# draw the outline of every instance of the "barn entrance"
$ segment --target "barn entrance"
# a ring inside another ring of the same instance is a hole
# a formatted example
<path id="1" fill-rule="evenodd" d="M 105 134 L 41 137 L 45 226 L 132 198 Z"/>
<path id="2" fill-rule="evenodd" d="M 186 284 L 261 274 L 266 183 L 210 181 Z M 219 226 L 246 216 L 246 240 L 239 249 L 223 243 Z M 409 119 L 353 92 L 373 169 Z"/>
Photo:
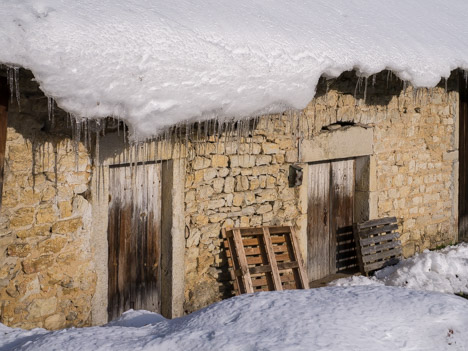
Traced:
<path id="1" fill-rule="evenodd" d="M 308 219 L 308 242 L 307 255 L 308 279 L 312 282 L 340 273 L 357 272 L 357 265 L 354 240 L 352 229 L 354 214 L 356 167 L 356 159 L 349 159 L 329 162 L 310 164 L 309 168 Z"/>
<path id="2" fill-rule="evenodd" d="M 109 320 L 116 318 L 129 309 L 142 309 L 154 312 L 161 312 L 161 191 L 162 169 L 161 163 L 133 165 L 114 165 L 109 167 L 109 198 L 108 241 L 109 248 L 108 265 L 108 314 Z"/>

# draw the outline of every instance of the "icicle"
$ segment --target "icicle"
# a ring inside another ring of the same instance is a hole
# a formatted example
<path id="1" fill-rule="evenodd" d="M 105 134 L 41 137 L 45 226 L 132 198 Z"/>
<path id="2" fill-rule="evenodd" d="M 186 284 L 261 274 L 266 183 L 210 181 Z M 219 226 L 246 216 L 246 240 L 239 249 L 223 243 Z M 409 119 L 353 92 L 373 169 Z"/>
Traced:
<path id="1" fill-rule="evenodd" d="M 375 73 L 372 77 L 372 87 L 375 87 L 377 75 Z"/>
<path id="2" fill-rule="evenodd" d="M 10 98 L 12 104 L 14 100 L 14 88 L 13 90 L 14 84 L 14 76 L 13 69 L 12 67 L 8 67 L 7 70 L 7 75 L 8 83 L 10 91 Z"/>
<path id="3" fill-rule="evenodd" d="M 368 83 L 368 79 L 366 76 L 365 81 L 364 96 L 364 102 L 366 101 L 367 97 L 367 91 Z"/>
<path id="4" fill-rule="evenodd" d="M 355 88 L 354 94 L 354 98 L 356 101 L 357 102 L 358 98 L 357 100 L 357 95 L 361 90 L 362 81 L 362 77 L 358 77 Z"/>
<path id="5" fill-rule="evenodd" d="M 21 113 L 20 97 L 19 80 L 19 69 L 18 67 L 14 67 L 14 72 L 15 90 L 18 107 L 18 109 Z"/>

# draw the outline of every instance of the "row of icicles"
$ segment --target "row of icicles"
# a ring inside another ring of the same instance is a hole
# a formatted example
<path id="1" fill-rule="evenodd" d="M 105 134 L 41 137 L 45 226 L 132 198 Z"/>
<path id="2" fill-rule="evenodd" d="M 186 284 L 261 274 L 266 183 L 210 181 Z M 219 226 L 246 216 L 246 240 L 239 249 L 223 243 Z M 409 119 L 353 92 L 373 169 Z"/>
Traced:
<path id="1" fill-rule="evenodd" d="M 152 159 L 156 161 L 166 158 L 168 154 L 180 153 L 185 149 L 189 157 L 204 153 L 206 145 L 208 141 L 216 144 L 216 152 L 223 153 L 230 146 L 232 150 L 235 143 L 244 142 L 252 145 L 252 133 L 261 120 L 265 129 L 274 128 L 278 115 L 264 116 L 259 116 L 249 119 L 228 119 L 220 120 L 214 119 L 191 123 L 180 123 L 166 129 L 149 139 L 141 140 L 134 138 L 129 139 L 129 129 L 121 119 L 111 117 L 104 119 L 90 119 L 68 114 L 68 122 L 71 127 L 77 170 L 79 157 L 78 150 L 81 141 L 90 151 L 94 146 L 96 163 L 100 164 L 100 139 L 109 129 L 116 130 L 118 135 L 122 137 L 125 144 L 130 146 L 123 154 L 123 158 L 118 162 L 135 164 L 140 160 L 147 160 Z M 288 110 L 282 115 L 287 117 L 292 137 L 297 140 L 309 137 L 314 133 L 314 127 L 309 120 L 302 115 L 300 111 Z M 19 67 L 9 66 L 7 70 L 7 78 L 13 103 L 15 95 L 19 110 L 21 110 L 19 76 L 20 72 Z M 369 78 L 373 88 L 376 83 L 377 75 L 369 77 L 358 77 L 354 93 L 357 105 L 366 100 L 367 96 Z M 417 88 L 413 90 L 413 100 L 422 103 L 424 98 L 431 98 L 433 89 Z M 52 128 L 55 124 L 55 101 L 48 96 L 48 115 Z M 387 75 L 387 89 L 392 79 L 400 79 L 388 70 Z M 404 94 L 411 83 L 402 80 Z M 327 79 L 325 99 L 332 81 Z M 468 87 L 468 71 L 464 71 L 465 81 Z M 445 78 L 445 88 L 448 92 L 448 82 Z"/>

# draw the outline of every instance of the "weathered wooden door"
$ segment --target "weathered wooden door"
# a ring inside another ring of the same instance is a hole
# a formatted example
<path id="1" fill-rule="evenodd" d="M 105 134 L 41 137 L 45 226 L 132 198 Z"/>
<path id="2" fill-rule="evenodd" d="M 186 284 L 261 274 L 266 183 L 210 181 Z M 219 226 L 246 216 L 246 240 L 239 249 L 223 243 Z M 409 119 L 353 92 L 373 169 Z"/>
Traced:
<path id="1" fill-rule="evenodd" d="M 354 201 L 355 177 L 355 160 L 345 160 L 324 163 L 312 164 L 309 167 L 308 226 L 308 256 L 307 263 L 309 280 L 314 281 L 356 265 L 354 242 L 352 230 Z"/>
<path id="2" fill-rule="evenodd" d="M 109 272 L 108 310 L 110 321 L 129 309 L 143 309 L 155 312 L 160 312 L 160 280 L 161 214 L 161 164 L 146 164 L 135 166 L 111 166 L 109 173 L 109 194 L 110 198 L 108 232 L 109 254 L 108 262 Z"/>
<path id="3" fill-rule="evenodd" d="M 468 89 L 467 82 L 463 74 L 460 74 L 459 83 L 460 100 L 459 113 L 459 184 L 459 240 L 468 240 Z"/>

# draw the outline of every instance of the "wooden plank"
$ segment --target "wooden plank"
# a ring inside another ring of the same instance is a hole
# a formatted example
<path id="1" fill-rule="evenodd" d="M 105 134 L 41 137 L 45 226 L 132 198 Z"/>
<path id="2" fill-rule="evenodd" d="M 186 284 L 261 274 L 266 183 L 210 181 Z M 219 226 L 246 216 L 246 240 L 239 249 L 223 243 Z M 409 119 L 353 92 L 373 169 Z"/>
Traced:
<path id="1" fill-rule="evenodd" d="M 398 247 L 391 250 L 384 251 L 376 254 L 371 255 L 363 256 L 363 260 L 365 264 L 368 264 L 374 262 L 374 261 L 383 260 L 390 258 L 397 257 L 401 256 L 402 250 L 400 247 Z"/>
<path id="2" fill-rule="evenodd" d="M 311 281 L 320 279 L 330 274 L 329 264 L 330 248 L 330 229 L 329 225 L 330 221 L 329 217 L 330 203 L 329 195 L 330 179 L 330 163 L 317 164 L 309 165 L 309 178 L 308 182 L 309 186 L 307 223 L 308 227 L 307 257 L 308 279 Z"/>
<path id="3" fill-rule="evenodd" d="M 354 206 L 355 168 L 355 161 L 353 160 L 347 160 L 332 162 L 331 167 L 330 204 L 330 213 L 332 214 L 330 226 L 330 250 L 329 254 L 330 274 L 337 273 L 336 261 L 340 259 L 340 254 L 336 249 L 337 244 L 340 234 L 345 233 L 352 232 Z"/>
<path id="4" fill-rule="evenodd" d="M 248 269 L 248 265 L 244 249 L 244 246 L 242 242 L 242 238 L 239 229 L 233 229 L 233 238 L 240 268 L 243 274 L 242 279 L 245 287 L 246 293 L 253 293 L 253 288 L 250 273 Z"/>
<path id="5" fill-rule="evenodd" d="M 390 224 L 377 227 L 369 228 L 363 229 L 365 230 L 360 230 L 359 233 L 361 238 L 365 238 L 373 235 L 380 234 L 389 233 L 395 230 L 398 230 L 398 226 L 395 222 L 394 224 Z"/>
<path id="6" fill-rule="evenodd" d="M 361 246 L 364 247 L 368 245 L 375 244 L 383 242 L 388 241 L 399 238 L 400 234 L 395 232 L 396 233 L 387 234 L 383 236 L 372 237 L 370 238 L 361 239 Z"/>
<path id="7" fill-rule="evenodd" d="M 222 235 L 226 238 L 225 245 L 230 249 L 226 253 L 229 257 L 233 268 L 235 273 L 237 271 L 241 272 L 240 269 L 240 265 L 238 262 L 237 256 L 235 253 L 235 246 L 231 229 L 229 232 L 229 236 L 227 230 L 223 228 L 222 231 Z M 236 289 L 239 295 L 245 292 L 245 288 L 242 277 L 242 273 L 238 274 L 234 274 L 235 277 Z"/>
<path id="8" fill-rule="evenodd" d="M 308 289 L 309 287 L 309 283 L 308 276 L 306 272 L 303 259 L 299 247 L 296 235 L 296 231 L 292 226 L 290 230 L 290 238 L 292 243 L 292 247 L 295 259 L 298 264 L 297 269 L 297 272 L 299 276 L 300 280 L 300 284 L 299 288 Z M 293 270 L 293 272 L 296 272 L 296 270 Z"/>
<path id="9" fill-rule="evenodd" d="M 401 243 L 398 239 L 393 241 L 373 246 L 367 246 L 362 248 L 361 250 L 364 255 L 368 255 L 376 253 L 380 251 L 392 249 L 397 247 L 401 245 Z"/>
<path id="10" fill-rule="evenodd" d="M 468 241 L 468 162 L 468 87 L 464 72 L 460 70 L 459 77 L 459 155 L 459 166 L 458 213 L 458 223 L 459 239 Z"/>
<path id="11" fill-rule="evenodd" d="M 270 262 L 272 278 L 273 280 L 273 286 L 275 290 L 280 291 L 282 290 L 282 287 L 278 269 L 275 254 L 273 249 L 273 245 L 271 239 L 268 227 L 263 227 L 263 236 L 266 250 L 269 262 Z"/>
<path id="12" fill-rule="evenodd" d="M 270 235 L 277 234 L 282 234 L 289 233 L 290 229 L 290 227 L 288 226 L 271 226 L 273 227 L 268 227 L 269 229 Z"/>
<path id="13" fill-rule="evenodd" d="M 267 264 L 269 265 L 258 266 L 249 268 L 250 273 L 253 274 L 267 273 L 272 271 L 271 266 L 271 265 Z M 291 269 L 298 268 L 299 266 L 298 262 L 294 261 L 292 262 L 282 262 L 277 264 L 278 268 L 279 271 Z M 241 274 L 240 270 L 238 274 Z"/>
<path id="14" fill-rule="evenodd" d="M 387 261 L 383 261 L 374 263 L 367 265 L 366 266 L 366 273 L 369 272 L 377 270 L 388 266 L 397 264 L 400 260 L 398 258 L 394 258 Z"/>
<path id="15" fill-rule="evenodd" d="M 371 220 L 361 223 L 358 224 L 358 228 L 361 233 L 362 229 L 378 226 L 385 225 L 393 223 L 396 223 L 397 221 L 396 217 L 386 217 L 384 218 L 383 218 Z"/>
<path id="16" fill-rule="evenodd" d="M 0 210 L 1 208 L 2 198 L 4 179 L 4 167 L 6 146 L 7 132 L 8 108 L 9 95 L 9 91 L 6 77 L 0 77 Z"/>

